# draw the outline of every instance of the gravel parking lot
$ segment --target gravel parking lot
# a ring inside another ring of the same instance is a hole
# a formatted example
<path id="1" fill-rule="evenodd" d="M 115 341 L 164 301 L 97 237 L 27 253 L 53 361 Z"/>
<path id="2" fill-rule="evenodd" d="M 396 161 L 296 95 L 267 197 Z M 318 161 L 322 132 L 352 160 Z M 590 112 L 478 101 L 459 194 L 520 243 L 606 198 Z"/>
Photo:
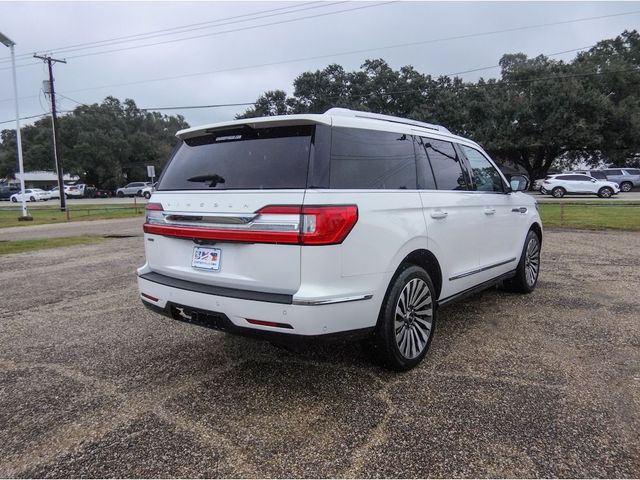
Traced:
<path id="1" fill-rule="evenodd" d="M 174 322 L 148 312 L 137 298 L 134 270 L 143 260 L 141 236 L 105 240 L 100 244 L 0 257 L 2 308 L 0 324 L 0 477 L 457 477 L 640 477 L 640 235 L 636 233 L 546 231 L 540 287 L 528 297 L 490 290 L 441 311 L 440 324 L 426 361 L 418 368 L 402 375 L 375 368 L 356 344 L 319 347 L 297 355 L 266 344 Z"/>

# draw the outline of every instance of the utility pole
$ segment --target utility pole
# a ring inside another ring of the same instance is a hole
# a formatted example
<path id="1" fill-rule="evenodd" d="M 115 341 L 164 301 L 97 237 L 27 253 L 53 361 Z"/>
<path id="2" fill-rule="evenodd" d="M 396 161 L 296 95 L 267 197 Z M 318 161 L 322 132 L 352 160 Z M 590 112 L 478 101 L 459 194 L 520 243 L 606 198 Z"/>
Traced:
<path id="1" fill-rule="evenodd" d="M 53 76 L 52 65 L 57 62 L 67 64 L 66 60 L 55 59 L 50 56 L 42 56 L 34 55 L 34 57 L 42 60 L 48 64 L 49 79 L 52 111 L 52 128 L 53 138 L 54 156 L 58 180 L 58 185 L 60 197 L 60 207 L 61 211 L 66 211 L 66 201 L 64 189 L 63 176 L 62 162 L 59 156 L 57 138 L 57 118 L 55 97 L 54 80 Z"/>

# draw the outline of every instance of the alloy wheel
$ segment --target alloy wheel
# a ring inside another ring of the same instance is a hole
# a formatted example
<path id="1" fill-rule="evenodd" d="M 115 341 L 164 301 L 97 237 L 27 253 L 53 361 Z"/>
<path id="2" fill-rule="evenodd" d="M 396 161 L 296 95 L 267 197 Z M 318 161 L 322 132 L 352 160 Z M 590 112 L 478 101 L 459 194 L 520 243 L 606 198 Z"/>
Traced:
<path id="1" fill-rule="evenodd" d="M 535 236 L 528 241 L 525 257 L 525 276 L 528 287 L 535 285 L 538 276 L 540 264 L 540 246 L 536 236 Z"/>
<path id="2" fill-rule="evenodd" d="M 412 359 L 418 357 L 426 347 L 432 331 L 433 317 L 433 305 L 431 292 L 426 282 L 419 278 L 413 278 L 404 286 L 397 303 L 395 313 L 395 331 L 396 343 L 401 353 L 405 358 Z"/>

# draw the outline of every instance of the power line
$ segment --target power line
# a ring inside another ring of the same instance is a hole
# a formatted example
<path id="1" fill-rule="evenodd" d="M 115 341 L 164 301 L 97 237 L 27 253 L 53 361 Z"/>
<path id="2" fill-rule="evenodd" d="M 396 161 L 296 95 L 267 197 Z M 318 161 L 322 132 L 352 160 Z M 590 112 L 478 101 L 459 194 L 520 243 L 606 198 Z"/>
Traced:
<path id="1" fill-rule="evenodd" d="M 637 68 L 619 70 L 559 75 L 522 80 L 507 81 L 501 80 L 491 83 L 457 85 L 453 87 L 447 87 L 454 89 L 458 88 L 463 89 L 476 88 L 499 87 L 544 81 L 607 75 L 621 73 L 640 72 Z M 140 110 L 149 111 L 174 110 L 183 110 L 213 108 L 220 108 L 238 106 L 250 106 L 255 105 L 256 101 L 244 102 L 218 104 L 196 105 L 164 107 L 153 107 L 139 108 Z M 398 95 L 423 92 L 423 89 L 406 89 L 380 93 L 376 92 L 350 96 L 349 99 L 377 96 L 383 96 Z M 45 116 L 49 114 L 45 113 L 28 117 L 22 117 L 21 120 Z M 324 98 L 330 100 L 344 98 L 341 96 L 332 96 Z M 0 124 L 9 123 L 15 121 L 15 119 L 0 122 Z M 69 99 L 84 106 L 89 105 Z M 68 113 L 72 111 L 64 111 L 60 113 Z"/>
<path id="2" fill-rule="evenodd" d="M 637 68 L 608 71 L 549 76 L 547 77 L 540 77 L 533 79 L 508 81 L 500 80 L 493 83 L 475 84 L 466 84 L 448 88 L 462 88 L 466 89 L 492 87 L 497 86 L 501 87 L 526 83 L 531 83 L 541 81 L 558 80 L 594 76 L 599 76 L 609 74 L 633 72 L 640 72 Z M 251 102 L 247 102 L 227 104 L 198 105 L 174 107 L 141 108 L 141 110 L 180 110 L 210 108 L 217 108 L 233 106 L 240 106 L 255 105 L 256 101 Z M 382 93 L 378 92 L 348 96 L 347 99 L 362 98 L 376 96 L 387 96 L 400 94 L 423 93 L 424 89 L 407 89 L 403 90 L 391 91 Z M 327 100 L 338 99 L 344 98 L 342 95 L 323 97 Z"/>
<path id="3" fill-rule="evenodd" d="M 129 50 L 172 43 L 180 41 L 189 40 L 230 33 L 286 23 L 312 18 L 330 15 L 379 6 L 391 3 L 397 3 L 394 1 L 389 1 L 365 6 L 352 8 L 292 19 L 285 20 L 258 25 L 254 25 L 240 28 L 194 36 L 146 44 L 120 48 L 71 56 L 67 58 L 80 58 L 84 57 Z M 587 17 L 577 19 L 530 25 L 470 34 L 459 35 L 423 41 L 405 43 L 401 44 L 379 47 L 374 50 L 381 50 L 411 46 L 416 46 L 431 43 L 476 37 L 536 28 L 561 25 L 607 18 L 638 14 L 640 11 L 623 12 L 615 14 Z M 360 53 L 373 50 L 374 49 L 362 49 L 344 53 L 347 54 Z M 27 66 L 35 64 L 24 64 L 17 67 Z"/>
<path id="4" fill-rule="evenodd" d="M 520 30 L 544 27 L 592 20 L 613 17 L 636 14 L 640 13 L 640 10 L 594 17 L 589 17 L 542 24 L 529 25 L 498 30 L 488 31 L 440 38 L 414 42 L 410 42 L 377 47 L 340 52 L 336 52 L 329 54 L 258 64 L 202 72 L 150 79 L 78 89 L 69 90 L 70 93 L 99 89 L 133 85 L 153 82 L 158 81 L 164 81 L 234 71 L 293 63 L 362 53 L 414 46 L 447 41 L 516 31 Z M 453 75 L 496 68 L 499 66 L 491 66 L 450 74 Z M 563 51 L 557 54 L 580 50 L 579 49 Z M 2 99 L 0 102 L 10 101 L 13 99 Z M 20 99 L 36 98 L 33 96 L 29 96 Z M 550 53 L 548 56 L 555 55 Z"/>
<path id="5" fill-rule="evenodd" d="M 40 117 L 44 117 L 49 115 L 49 113 L 44 113 L 42 114 L 38 114 L 29 116 L 21 117 L 20 116 L 20 120 L 26 120 Z M 10 119 L 12 120 L 0 121 L 0 124 L 12 123 L 15 122 L 15 119 Z"/>
<path id="6" fill-rule="evenodd" d="M 287 64 L 326 58 L 330 58 L 374 51 L 413 46 L 416 42 L 405 43 L 357 50 L 346 51 L 301 58 L 284 60 L 259 64 L 241 66 L 202 72 L 197 72 L 186 74 L 148 79 L 128 82 L 81 88 L 67 91 L 73 93 L 102 89 L 151 83 L 151 82 L 177 80 L 178 79 L 222 73 Z M 500 67 L 498 65 L 491 66 L 457 72 L 444 75 L 455 75 L 491 69 Z M 582 50 L 594 47 L 592 46 L 583 47 L 547 54 L 545 56 L 553 56 Z M 424 41 L 423 43 L 433 43 L 439 41 L 444 41 L 448 38 L 443 38 L 439 39 L 433 39 Z M 26 96 L 19 98 L 22 100 L 32 98 L 36 96 Z M 1 99 L 0 102 L 13 101 L 12 97 L 7 99 Z M 487 32 L 481 32 L 474 35 L 485 35 Z"/>
<path id="7" fill-rule="evenodd" d="M 398 2 L 395 0 L 391 1 L 380 2 L 370 5 L 361 6 L 357 7 L 301 17 L 256 25 L 254 25 L 216 32 L 164 41 L 120 48 L 70 56 L 66 58 L 72 59 L 118 52 L 161 45 L 213 36 L 265 27 L 290 23 L 299 21 L 354 11 L 377 7 Z M 17 68 L 38 64 L 36 63 L 29 63 L 27 64 L 17 65 Z M 1 68 L 0 71 L 8 69 L 9 68 Z"/>
<path id="8" fill-rule="evenodd" d="M 167 33 L 172 31 L 186 29 L 190 27 L 196 27 L 206 28 L 208 27 L 200 27 L 204 25 L 211 26 L 224 21 L 248 17 L 252 17 L 257 15 L 285 10 L 290 10 L 292 11 L 280 13 L 279 15 L 291 13 L 308 9 L 306 8 L 298 8 L 314 4 L 321 3 L 325 6 L 333 4 L 317 1 L 306 2 L 306 3 L 266 10 L 240 15 L 202 22 L 190 24 L 142 33 L 129 35 L 96 41 L 77 44 L 52 49 L 51 52 L 58 54 L 70 49 L 76 49 L 79 47 L 94 48 L 100 44 L 132 39 L 139 37 L 146 37 L 151 35 Z M 16 58 L 28 58 L 32 54 L 19 54 Z M 9 62 L 11 57 L 0 59 L 0 63 Z M 257 20 L 255 18 L 242 21 Z M 345 3 L 341 1 L 334 4 Z M 298 10 L 291 10 L 293 8 Z"/>
<path id="9" fill-rule="evenodd" d="M 224 104 L 201 105 L 189 106 L 165 107 L 156 107 L 140 108 L 140 110 L 149 111 L 175 110 L 201 109 L 206 108 L 216 108 L 238 106 L 246 106 L 255 105 L 255 101 L 253 102 L 230 103 Z"/>

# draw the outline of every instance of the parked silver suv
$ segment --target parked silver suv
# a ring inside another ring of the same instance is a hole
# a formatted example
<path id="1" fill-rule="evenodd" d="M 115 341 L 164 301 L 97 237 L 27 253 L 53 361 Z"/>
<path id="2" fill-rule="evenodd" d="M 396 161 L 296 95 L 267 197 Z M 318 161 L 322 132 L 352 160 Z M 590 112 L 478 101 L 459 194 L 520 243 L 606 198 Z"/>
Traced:
<path id="1" fill-rule="evenodd" d="M 607 180 L 618 183 L 622 192 L 628 192 L 635 187 L 640 187 L 640 168 L 608 168 L 601 171 L 607 176 Z"/>

